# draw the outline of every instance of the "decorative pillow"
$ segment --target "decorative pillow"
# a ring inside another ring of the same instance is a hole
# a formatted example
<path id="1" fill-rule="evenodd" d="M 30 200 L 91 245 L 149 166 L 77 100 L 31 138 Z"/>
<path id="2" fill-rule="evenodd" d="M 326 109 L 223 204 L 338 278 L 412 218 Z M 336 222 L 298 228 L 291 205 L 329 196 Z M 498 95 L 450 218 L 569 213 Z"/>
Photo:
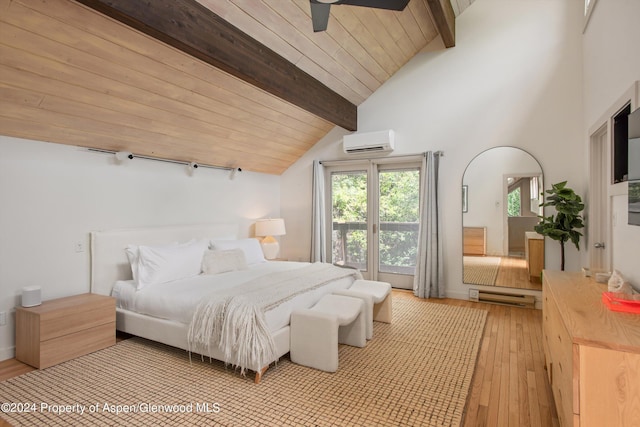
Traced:
<path id="1" fill-rule="evenodd" d="M 253 238 L 246 238 L 248 239 L 230 240 L 212 240 L 211 243 L 212 249 L 217 250 L 222 250 L 241 249 L 244 253 L 248 265 L 264 262 L 266 262 L 262 249 L 258 240 Z"/>
<path id="2" fill-rule="evenodd" d="M 240 249 L 232 249 L 230 250 L 209 250 L 204 253 L 202 264 L 202 270 L 204 274 L 211 275 L 232 271 L 240 270 L 244 270 L 248 268 L 244 252 Z"/>
<path id="3" fill-rule="evenodd" d="M 159 246 L 154 247 L 146 246 L 139 246 L 138 251 L 139 255 L 138 258 L 137 291 L 147 286 L 157 284 L 178 280 L 199 275 L 201 273 L 202 261 L 204 253 L 207 249 L 209 243 L 205 240 L 192 240 L 182 244 Z"/>

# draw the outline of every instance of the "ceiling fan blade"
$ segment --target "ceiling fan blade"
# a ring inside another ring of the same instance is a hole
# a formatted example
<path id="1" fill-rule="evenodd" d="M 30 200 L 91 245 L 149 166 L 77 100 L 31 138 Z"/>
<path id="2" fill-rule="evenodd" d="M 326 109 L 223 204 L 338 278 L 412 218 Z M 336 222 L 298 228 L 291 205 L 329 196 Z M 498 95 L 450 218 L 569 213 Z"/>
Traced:
<path id="1" fill-rule="evenodd" d="M 410 0 L 341 0 L 335 4 L 342 4 L 375 8 L 400 11 L 404 9 Z"/>
<path id="2" fill-rule="evenodd" d="M 311 12 L 313 27 L 314 32 L 318 32 L 325 31 L 327 28 L 330 12 L 331 4 L 327 4 L 319 3 L 310 0 Z"/>

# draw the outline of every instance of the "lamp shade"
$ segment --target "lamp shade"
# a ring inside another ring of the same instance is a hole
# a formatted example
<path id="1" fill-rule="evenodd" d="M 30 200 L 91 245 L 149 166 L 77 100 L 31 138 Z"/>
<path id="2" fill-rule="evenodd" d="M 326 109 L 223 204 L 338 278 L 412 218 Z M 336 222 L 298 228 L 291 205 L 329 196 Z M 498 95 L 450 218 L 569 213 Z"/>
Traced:
<path id="1" fill-rule="evenodd" d="M 265 219 L 257 221 L 255 227 L 255 236 L 278 236 L 285 235 L 286 231 L 284 221 L 282 218 L 277 218 L 275 219 Z"/>

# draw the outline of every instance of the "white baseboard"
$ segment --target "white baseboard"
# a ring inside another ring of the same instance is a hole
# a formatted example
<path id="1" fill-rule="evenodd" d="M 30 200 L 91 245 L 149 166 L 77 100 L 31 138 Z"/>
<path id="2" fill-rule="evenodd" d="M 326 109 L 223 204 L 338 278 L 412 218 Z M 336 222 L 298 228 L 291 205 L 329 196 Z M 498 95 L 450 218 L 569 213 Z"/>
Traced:
<path id="1" fill-rule="evenodd" d="M 6 348 L 0 349 L 0 361 L 11 359 L 15 357 L 15 346 L 14 346 Z"/>

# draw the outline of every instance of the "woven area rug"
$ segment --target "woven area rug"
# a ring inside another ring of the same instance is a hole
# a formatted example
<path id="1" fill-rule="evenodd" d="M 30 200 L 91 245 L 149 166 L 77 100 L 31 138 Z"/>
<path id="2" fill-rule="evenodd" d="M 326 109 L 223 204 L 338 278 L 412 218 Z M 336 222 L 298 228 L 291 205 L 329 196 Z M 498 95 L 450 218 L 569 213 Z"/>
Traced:
<path id="1" fill-rule="evenodd" d="M 500 265 L 501 261 L 501 257 L 463 256 L 464 269 L 463 278 L 464 283 L 494 286 Z"/>
<path id="2" fill-rule="evenodd" d="M 486 319 L 486 311 L 431 303 L 406 295 L 394 293 L 393 324 L 375 323 L 374 338 L 363 349 L 341 345 L 339 349 L 339 369 L 337 373 L 327 373 L 294 364 L 286 357 L 266 372 L 261 384 L 255 385 L 252 380 L 218 362 L 202 362 L 195 356 L 192 365 L 184 351 L 138 338 L 125 340 L 110 348 L 40 371 L 35 371 L 0 383 L 0 402 L 10 402 L 14 405 L 3 405 L 0 416 L 14 425 L 42 426 L 63 425 L 121 425 L 319 426 L 457 426 L 461 423 Z"/>

